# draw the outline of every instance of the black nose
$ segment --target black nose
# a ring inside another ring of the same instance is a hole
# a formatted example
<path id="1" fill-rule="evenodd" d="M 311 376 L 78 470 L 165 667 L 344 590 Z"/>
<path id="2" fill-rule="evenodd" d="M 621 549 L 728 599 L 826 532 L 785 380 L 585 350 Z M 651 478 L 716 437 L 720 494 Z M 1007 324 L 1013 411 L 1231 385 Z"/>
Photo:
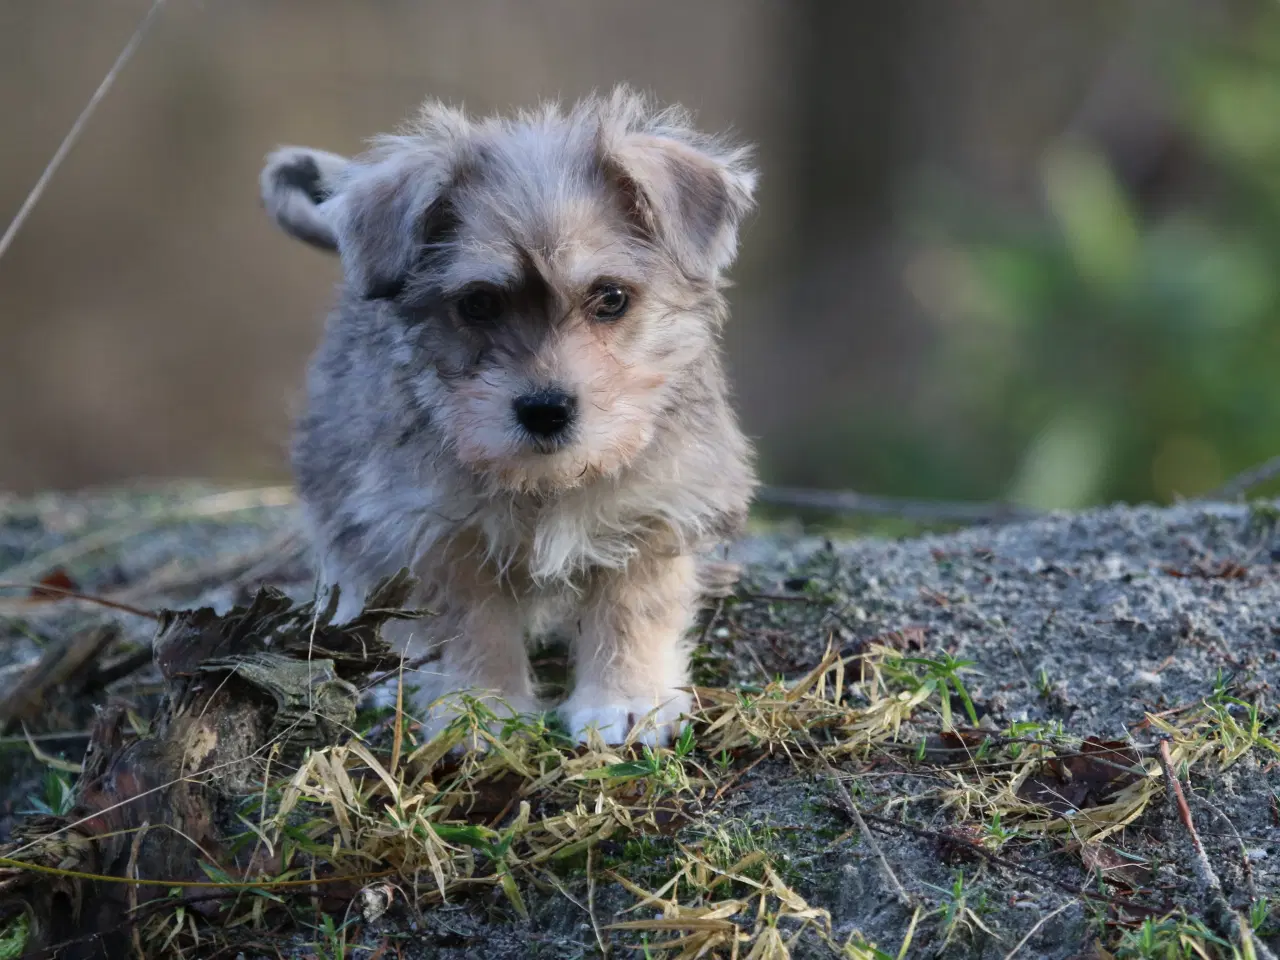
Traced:
<path id="1" fill-rule="evenodd" d="M 554 438 L 564 433 L 571 425 L 576 414 L 577 400 L 570 395 L 560 390 L 544 390 L 517 398 L 514 402 L 514 409 L 517 421 L 533 436 L 546 439 Z"/>

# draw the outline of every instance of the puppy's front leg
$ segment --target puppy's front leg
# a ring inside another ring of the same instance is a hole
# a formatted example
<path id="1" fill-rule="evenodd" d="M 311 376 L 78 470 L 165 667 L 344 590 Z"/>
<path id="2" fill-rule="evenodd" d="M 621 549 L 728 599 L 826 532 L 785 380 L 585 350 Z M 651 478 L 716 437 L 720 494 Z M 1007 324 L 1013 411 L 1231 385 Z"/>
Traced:
<path id="1" fill-rule="evenodd" d="M 438 649 L 439 657 L 406 681 L 418 685 L 415 701 L 427 736 L 436 734 L 459 714 L 459 703 L 451 694 L 466 693 L 480 700 L 498 715 L 500 721 L 513 715 L 535 713 L 539 708 L 530 664 L 523 637 L 523 624 L 517 603 L 496 585 L 475 581 L 463 585 L 455 574 L 446 590 L 435 592 L 436 615 L 404 624 L 415 635 L 400 638 L 405 655 L 410 658 Z"/>
<path id="2" fill-rule="evenodd" d="M 575 682 L 573 693 L 559 709 L 572 733 L 585 741 L 587 728 L 596 728 L 608 743 L 621 743 L 638 722 L 645 725 L 637 740 L 648 744 L 669 743 L 675 733 L 679 716 L 690 708 L 691 696 L 678 688 L 688 683 L 688 652 L 685 636 L 695 614 L 698 589 L 695 566 L 691 556 L 640 558 L 623 571 L 602 573 L 587 595 L 574 648 Z"/>

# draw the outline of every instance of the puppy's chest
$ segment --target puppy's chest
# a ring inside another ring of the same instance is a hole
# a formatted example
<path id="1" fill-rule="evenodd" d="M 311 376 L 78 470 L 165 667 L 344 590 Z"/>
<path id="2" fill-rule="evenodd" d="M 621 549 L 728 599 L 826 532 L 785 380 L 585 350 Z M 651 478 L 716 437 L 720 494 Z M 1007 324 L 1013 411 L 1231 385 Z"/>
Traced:
<path id="1" fill-rule="evenodd" d="M 488 511 L 481 519 L 481 532 L 490 557 L 502 567 L 523 572 L 533 588 L 542 587 L 554 591 L 566 586 L 577 590 L 595 569 L 623 569 L 653 537 L 656 521 L 638 512 L 603 509 L 587 500 L 554 502 L 514 502 L 505 510 Z"/>

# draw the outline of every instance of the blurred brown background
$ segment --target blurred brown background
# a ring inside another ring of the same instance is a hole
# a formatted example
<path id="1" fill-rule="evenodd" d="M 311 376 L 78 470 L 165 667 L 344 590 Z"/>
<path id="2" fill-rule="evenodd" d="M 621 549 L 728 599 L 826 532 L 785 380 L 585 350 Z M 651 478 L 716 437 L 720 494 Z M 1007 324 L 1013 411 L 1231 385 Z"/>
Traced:
<path id="1" fill-rule="evenodd" d="M 759 441 L 768 480 L 938 495 L 1012 495 L 1035 501 L 1074 502 L 1130 493 L 1164 496 L 1215 478 L 1266 447 L 1267 431 L 1206 459 L 1196 440 L 1209 427 L 1149 423 L 1142 462 L 1127 464 L 1108 421 L 1075 414 L 1076 400 L 1003 394 L 984 407 L 964 402 L 963 385 L 1002 378 L 954 347 L 983 336 L 980 315 L 966 306 L 990 296 L 962 268 L 984 240 L 987 215 L 1039 224 L 1055 235 L 1053 182 L 1046 201 L 1045 157 L 1065 136 L 1090 146 L 1137 218 L 1138 243 L 1166 209 L 1197 211 L 1221 179 L 1210 152 L 1186 141 L 1177 66 L 1206 39 L 1243 43 L 1261 28 L 1251 6 L 1199 0 L 1001 0 L 857 2 L 850 0 L 376 0 L 170 0 L 0 267 L 0 488 L 68 487 L 142 477 L 203 476 L 244 482 L 284 477 L 289 418 L 337 276 L 337 263 L 278 234 L 259 211 L 255 182 L 264 153 L 284 142 L 355 152 L 364 138 L 394 127 L 428 94 L 484 112 L 629 82 L 691 107 L 707 129 L 733 128 L 759 145 L 762 209 L 746 230 L 727 345 L 744 422 Z M 0 226 L 7 223 L 149 5 L 149 0 L 1 0 L 0 26 Z M 1092 450 L 1108 468 L 1067 484 L 1054 463 L 1076 464 Z M 1111 350 L 1104 340 L 1083 342 L 1074 383 Z M 1255 322 L 1274 346 L 1276 312 L 1267 305 Z M 1053 272 L 1053 265 L 1022 265 L 1010 285 Z M 1024 342 L 1002 362 L 1035 372 Z M 1152 464 L 1173 455 L 1168 483 Z M 1122 393 L 1086 408 L 1125 406 Z M 1174 376 L 1169 396 L 1190 389 Z"/>

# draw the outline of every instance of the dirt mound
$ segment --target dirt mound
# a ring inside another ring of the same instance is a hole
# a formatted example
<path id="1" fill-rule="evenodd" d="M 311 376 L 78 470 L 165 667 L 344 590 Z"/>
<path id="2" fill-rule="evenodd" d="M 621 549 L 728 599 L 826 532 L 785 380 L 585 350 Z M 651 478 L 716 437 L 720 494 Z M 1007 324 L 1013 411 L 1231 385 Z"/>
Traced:
<path id="1" fill-rule="evenodd" d="M 1280 731 L 1273 703 L 1280 678 L 1280 512 L 1268 504 L 1117 508 L 936 536 L 832 542 L 762 533 L 733 548 L 746 573 L 730 594 L 709 603 L 697 640 L 698 709 L 687 737 L 658 753 L 574 747 L 551 722 L 513 725 L 482 754 L 448 755 L 464 728 L 425 744 L 398 710 L 366 708 L 335 725 L 317 690 L 382 672 L 338 643 L 305 646 L 312 582 L 286 492 L 188 489 L 15 500 L 0 505 L 0 579 L 13 585 L 0 602 L 0 719 L 6 723 L 0 771 L 0 958 L 65 942 L 64 955 L 94 956 L 107 932 L 148 956 L 455 957 L 668 956 L 1125 955 L 1230 955 L 1232 943 L 1263 956 L 1280 934 Z M 194 675 L 251 703 L 254 721 L 237 729 L 258 765 L 252 778 L 220 776 L 237 758 L 219 756 L 209 770 L 155 746 L 190 709 Z M 121 792 L 109 826 L 102 819 L 104 757 L 167 757 L 152 786 L 206 799 L 198 832 L 164 820 L 176 842 L 156 842 L 157 808 Z M 161 619 L 157 659 L 148 649 L 159 628 L 146 612 L 209 607 L 175 653 L 172 613 Z M 318 669 L 289 673 L 293 697 L 271 697 L 265 649 Z M 564 676 L 563 650 L 539 655 L 553 686 Z M 228 662 L 249 655 L 235 686 Z M 107 608 L 67 595 L 75 592 L 113 601 Z M 223 637 L 207 651 L 187 639 Z M 56 908 L 75 918 L 51 927 Z"/>

